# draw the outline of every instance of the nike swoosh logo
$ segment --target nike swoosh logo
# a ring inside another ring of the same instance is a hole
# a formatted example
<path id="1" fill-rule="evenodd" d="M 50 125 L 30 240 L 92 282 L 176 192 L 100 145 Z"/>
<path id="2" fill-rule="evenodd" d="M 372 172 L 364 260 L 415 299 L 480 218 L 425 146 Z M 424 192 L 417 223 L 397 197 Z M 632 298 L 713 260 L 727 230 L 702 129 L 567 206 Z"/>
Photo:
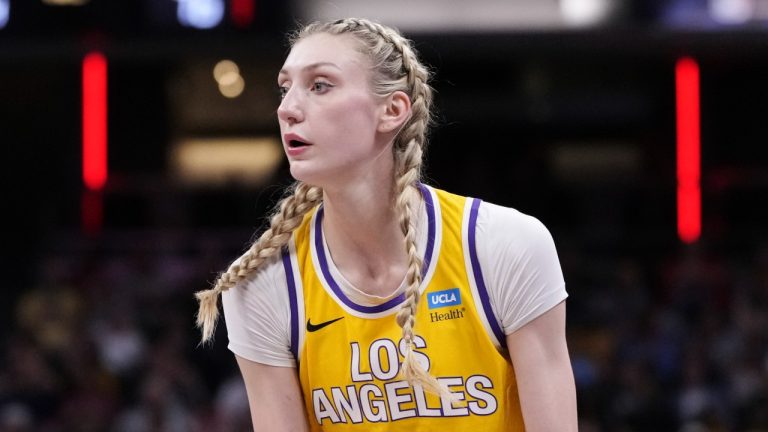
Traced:
<path id="1" fill-rule="evenodd" d="M 335 322 L 340 320 L 345 317 L 342 317 L 344 316 L 317 324 L 312 324 L 310 319 L 307 320 L 306 326 L 306 330 L 309 332 L 314 332 L 319 330 Z"/>

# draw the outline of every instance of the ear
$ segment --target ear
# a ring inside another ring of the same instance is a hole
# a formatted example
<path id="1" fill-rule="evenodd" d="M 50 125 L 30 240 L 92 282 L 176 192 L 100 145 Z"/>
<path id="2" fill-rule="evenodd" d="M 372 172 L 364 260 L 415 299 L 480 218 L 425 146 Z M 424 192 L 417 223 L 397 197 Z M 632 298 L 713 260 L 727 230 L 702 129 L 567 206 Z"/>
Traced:
<path id="1" fill-rule="evenodd" d="M 380 116 L 377 131 L 382 133 L 386 133 L 398 130 L 407 121 L 411 114 L 411 101 L 407 94 L 401 91 L 396 91 L 386 97 L 383 103 L 383 110 Z"/>

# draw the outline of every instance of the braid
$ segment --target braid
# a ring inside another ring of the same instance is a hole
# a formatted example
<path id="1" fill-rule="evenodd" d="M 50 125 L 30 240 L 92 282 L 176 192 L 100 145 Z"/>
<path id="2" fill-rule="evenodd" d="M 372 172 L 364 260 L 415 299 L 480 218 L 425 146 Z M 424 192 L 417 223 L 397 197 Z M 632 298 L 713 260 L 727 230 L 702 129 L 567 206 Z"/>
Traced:
<path id="1" fill-rule="evenodd" d="M 405 300 L 396 317 L 398 325 L 402 328 L 405 345 L 404 359 L 402 363 L 401 372 L 405 379 L 413 385 L 419 384 L 427 391 L 454 399 L 453 395 L 448 388 L 425 370 L 414 355 L 414 331 L 415 317 L 420 297 L 419 287 L 422 281 L 422 274 L 423 262 L 417 251 L 413 218 L 414 211 L 411 197 L 418 196 L 418 191 L 415 186 L 418 182 L 421 163 L 422 151 L 416 140 L 411 140 L 405 150 L 398 159 L 396 186 L 397 195 L 396 202 L 400 226 L 405 238 L 406 251 L 408 255 L 408 268 L 406 276 L 407 286 L 405 292 Z"/>
<path id="2" fill-rule="evenodd" d="M 405 351 L 401 369 L 403 377 L 413 385 L 420 385 L 427 391 L 455 399 L 447 387 L 426 371 L 413 354 L 414 348 L 414 325 L 420 294 L 419 290 L 422 280 L 423 261 L 418 254 L 415 240 L 414 213 L 411 196 L 419 196 L 417 185 L 421 179 L 421 172 L 423 149 L 426 143 L 426 132 L 430 122 L 430 108 L 432 100 L 431 88 L 427 83 L 429 75 L 428 71 L 419 61 L 408 40 L 393 30 L 372 22 L 363 20 L 354 20 L 376 32 L 401 54 L 402 69 L 405 73 L 406 85 L 411 101 L 411 116 L 395 139 L 394 152 L 396 167 L 395 178 L 396 206 L 399 216 L 399 224 L 404 235 L 405 247 L 408 258 L 408 269 L 406 275 L 405 301 L 398 313 L 396 319 L 398 324 L 403 330 L 403 337 L 405 344 Z"/>
<path id="3" fill-rule="evenodd" d="M 277 209 L 270 220 L 270 226 L 251 246 L 241 257 L 230 265 L 227 271 L 219 276 L 213 288 L 195 293 L 199 303 L 199 308 L 197 318 L 197 326 L 202 329 L 202 342 L 209 341 L 213 334 L 219 314 L 218 307 L 218 298 L 221 293 L 233 287 L 252 273 L 258 270 L 263 263 L 280 252 L 288 242 L 292 233 L 300 224 L 305 214 L 322 201 L 322 189 L 297 181 L 290 190 L 289 195 L 280 201 L 276 207 Z"/>
<path id="4" fill-rule="evenodd" d="M 392 42 L 402 53 L 403 67 L 407 74 L 408 86 L 411 90 L 411 117 L 396 139 L 394 153 L 396 164 L 395 180 L 396 206 L 400 219 L 400 227 L 404 235 L 406 251 L 408 255 L 408 270 L 406 276 L 407 287 L 405 292 L 406 300 L 397 315 L 397 323 L 402 328 L 405 347 L 404 357 L 401 369 L 404 378 L 413 385 L 418 384 L 428 391 L 453 398 L 448 388 L 425 370 L 414 355 L 414 331 L 415 317 L 420 296 L 419 288 L 422 282 L 422 274 L 423 262 L 417 251 L 415 240 L 414 214 L 415 210 L 411 205 L 413 201 L 409 198 L 418 194 L 417 186 L 421 178 L 421 170 L 427 129 L 429 124 L 429 107 L 431 103 L 431 88 L 427 84 L 428 72 L 418 61 L 415 54 L 403 38 L 398 36 Z"/>

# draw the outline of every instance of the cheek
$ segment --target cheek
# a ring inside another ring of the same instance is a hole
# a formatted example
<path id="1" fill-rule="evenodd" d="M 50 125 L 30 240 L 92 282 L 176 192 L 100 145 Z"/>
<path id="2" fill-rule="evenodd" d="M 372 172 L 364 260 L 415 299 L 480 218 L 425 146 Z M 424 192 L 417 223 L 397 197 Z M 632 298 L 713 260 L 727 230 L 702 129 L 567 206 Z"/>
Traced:
<path id="1" fill-rule="evenodd" d="M 376 121 L 377 115 L 375 106 L 367 95 L 353 95 L 338 103 L 328 106 L 324 116 L 326 120 L 325 125 L 337 138 L 338 142 L 353 143 L 357 145 L 366 145 L 372 144 L 375 137 L 376 129 Z"/>

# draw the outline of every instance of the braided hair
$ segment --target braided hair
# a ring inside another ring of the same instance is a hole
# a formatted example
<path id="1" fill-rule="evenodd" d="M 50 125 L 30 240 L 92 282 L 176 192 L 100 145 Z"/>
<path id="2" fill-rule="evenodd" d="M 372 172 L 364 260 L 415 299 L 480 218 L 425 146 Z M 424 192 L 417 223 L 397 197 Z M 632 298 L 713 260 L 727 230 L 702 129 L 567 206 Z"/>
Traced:
<path id="1" fill-rule="evenodd" d="M 404 302 L 395 319 L 402 329 L 405 349 L 401 372 L 404 378 L 413 385 L 421 385 L 426 391 L 449 396 L 448 388 L 440 383 L 423 368 L 414 355 L 414 327 L 422 275 L 423 261 L 417 252 L 412 196 L 418 196 L 418 185 L 421 179 L 422 157 L 426 144 L 428 129 L 432 122 L 432 89 L 429 84 L 429 71 L 419 60 L 412 43 L 396 30 L 367 19 L 348 18 L 332 22 L 310 24 L 293 33 L 289 38 L 291 47 L 305 38 L 315 34 L 350 35 L 358 42 L 359 51 L 369 59 L 372 92 L 378 96 L 385 96 L 400 90 L 409 96 L 411 103 L 411 115 L 402 126 L 393 143 L 395 198 L 394 204 L 398 215 L 400 228 L 404 235 L 405 251 L 408 257 L 407 284 Z M 217 299 L 220 293 L 234 286 L 284 247 L 289 240 L 292 232 L 300 223 L 304 215 L 322 201 L 322 192 L 320 188 L 297 182 L 292 191 L 278 206 L 270 226 L 242 257 L 234 263 L 218 279 L 213 288 L 196 294 L 200 304 L 197 321 L 202 330 L 204 342 L 211 338 L 218 315 Z"/>

